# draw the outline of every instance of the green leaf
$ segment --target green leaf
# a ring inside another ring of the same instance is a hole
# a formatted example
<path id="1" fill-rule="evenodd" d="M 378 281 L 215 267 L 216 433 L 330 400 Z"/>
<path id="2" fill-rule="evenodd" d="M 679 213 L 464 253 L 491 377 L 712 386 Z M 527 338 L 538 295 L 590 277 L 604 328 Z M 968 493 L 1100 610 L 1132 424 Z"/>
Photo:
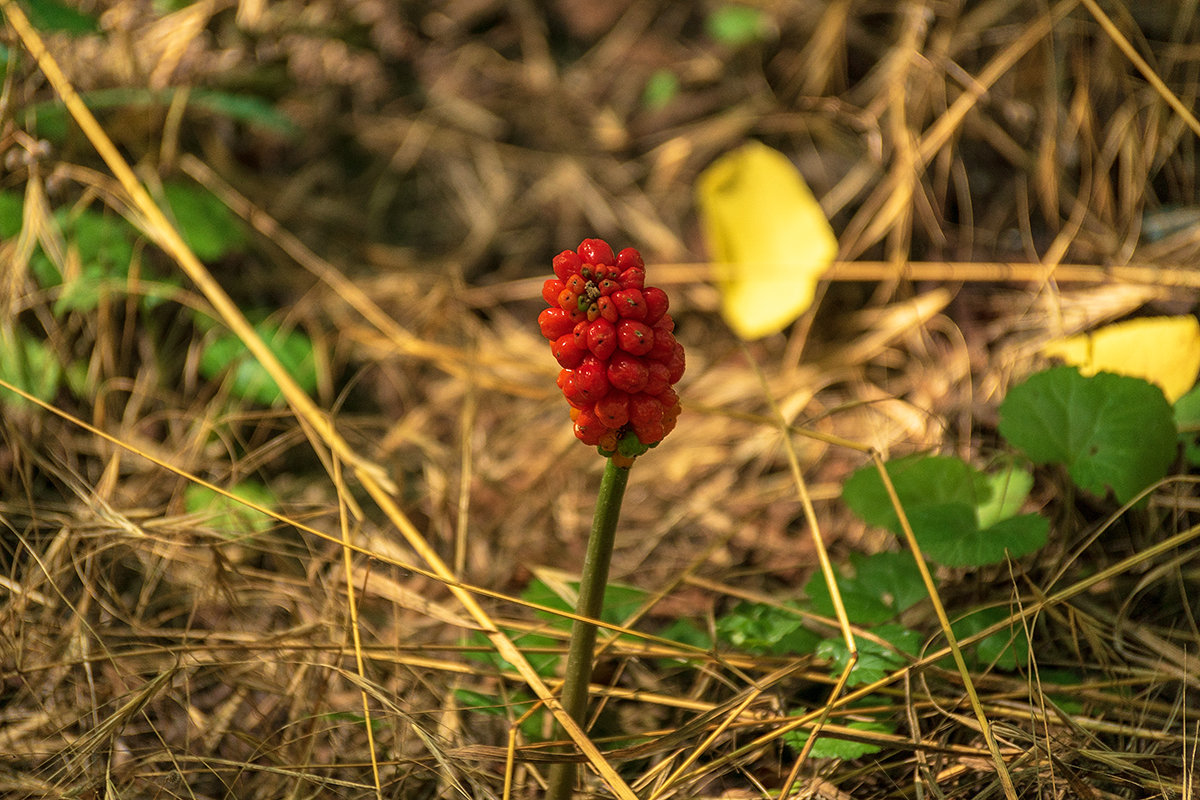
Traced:
<path id="1" fill-rule="evenodd" d="M 851 686 L 867 684 L 880 680 L 907 663 L 904 654 L 914 655 L 921 644 L 921 634 L 899 625 L 880 625 L 871 629 L 872 633 L 892 645 L 892 648 L 863 637 L 856 637 L 858 657 L 846 683 Z M 822 640 L 816 648 L 816 655 L 829 661 L 831 674 L 839 675 L 849 662 L 849 650 L 841 636 Z"/>
<path id="2" fill-rule="evenodd" d="M 204 525 L 231 535 L 247 535 L 263 533 L 271 529 L 277 522 L 274 518 L 227 497 L 199 484 L 190 484 L 184 492 L 184 505 L 188 514 L 204 514 Z M 263 507 L 273 509 L 277 501 L 272 492 L 264 484 L 254 481 L 245 481 L 230 488 L 230 493 L 237 497 Z"/>
<path id="3" fill-rule="evenodd" d="M 282 394 L 270 376 L 238 338 L 230 332 L 212 339 L 202 351 L 199 367 L 200 372 L 206 379 L 215 380 L 227 370 L 232 370 L 231 391 L 240 398 L 265 405 L 272 405 L 282 400 Z M 255 330 L 303 390 L 310 393 L 315 392 L 317 380 L 315 356 L 312 341 L 304 333 L 294 330 L 284 330 L 274 323 L 264 322 L 255 326 Z"/>
<path id="4" fill-rule="evenodd" d="M 204 261 L 214 261 L 242 247 L 246 240 L 240 223 L 227 206 L 205 188 L 194 184 L 168 183 L 163 188 L 167 203 L 183 238 L 198 258 Z"/>
<path id="5" fill-rule="evenodd" d="M 791 655 L 810 652 L 819 640 L 818 636 L 804 627 L 795 603 L 784 603 L 782 607 L 760 603 L 744 601 L 716 621 L 717 637 L 749 653 L 777 655 Z"/>
<path id="6" fill-rule="evenodd" d="M 829 730 L 823 730 L 810 752 L 812 758 L 834 758 L 849 760 L 880 752 L 881 747 L 877 745 L 837 738 Z M 855 730 L 888 734 L 895 733 L 895 726 L 876 720 L 870 721 L 851 721 L 843 727 Z M 810 737 L 809 730 L 799 729 L 783 734 L 783 742 L 796 753 L 800 753 Z M 789 716 L 802 716 L 810 712 L 806 708 L 789 712 Z"/>
<path id="7" fill-rule="evenodd" d="M 990 488 L 970 465 L 954 457 L 923 454 L 915 454 L 888 461 L 885 466 L 901 504 L 910 518 L 914 509 L 924 506 L 957 505 L 972 509 L 987 499 Z M 868 465 L 856 471 L 843 485 L 843 498 L 854 513 L 869 524 L 900 533 L 899 520 L 888 493 L 874 466 Z"/>
<path id="8" fill-rule="evenodd" d="M 5 190 L 0 192 L 0 239 L 12 239 L 18 237 L 23 224 L 23 209 L 24 199 L 22 194 Z"/>
<path id="9" fill-rule="evenodd" d="M 234 94 L 218 90 L 194 89 L 187 94 L 188 107 L 246 124 L 263 131 L 287 137 L 298 135 L 299 127 L 265 100 L 254 96 Z M 139 113 L 147 109 L 168 107 L 175 99 L 178 89 L 172 88 L 157 90 L 138 88 L 117 87 L 81 93 L 80 98 L 91 111 L 98 112 L 113 109 L 129 109 Z M 56 100 L 33 104 L 24 109 L 24 124 L 40 137 L 62 143 L 74 122 L 62 102 Z"/>
<path id="10" fill-rule="evenodd" d="M 32 336 L 21 328 L 14 329 L 6 325 L 0 325 L 0 378 L 44 402 L 52 401 L 60 386 L 63 371 L 55 353 L 45 342 Z M 5 404 L 12 407 L 19 407 L 31 405 L 25 399 L 0 389 L 0 396 Z"/>
<path id="11" fill-rule="evenodd" d="M 1028 637 L 1019 621 L 1015 621 L 1006 629 L 1002 629 L 985 637 L 977 643 L 963 650 L 969 661 L 976 666 L 993 665 L 999 669 L 1012 671 L 1027 663 L 1030 651 Z M 1009 612 L 1003 607 L 988 607 L 980 610 L 952 623 L 951 628 L 960 641 L 1010 617 Z"/>
<path id="12" fill-rule="evenodd" d="M 854 554 L 850 556 L 853 578 L 839 573 L 837 583 L 848 616 L 852 622 L 861 625 L 868 625 L 889 620 L 925 597 L 925 591 L 919 570 L 911 554 L 899 552 L 883 552 L 868 556 Z M 806 584 L 805 591 L 815 612 L 830 617 L 835 615 L 832 598 L 822 572 L 817 571 Z"/>
<path id="13" fill-rule="evenodd" d="M 1194 467 L 1200 466 L 1200 383 L 1177 401 L 1173 408 L 1175 422 L 1179 431 L 1179 440 L 1183 447 L 1184 456 L 1188 463 Z"/>
<path id="14" fill-rule="evenodd" d="M 512 720 L 518 719 L 527 713 L 535 704 L 534 698 L 526 692 L 517 691 L 509 692 L 505 698 L 461 688 L 454 690 L 455 697 L 463 708 L 490 715 L 503 717 Z M 520 728 L 528 741 L 543 741 L 543 713 L 535 713 L 523 721 Z"/>
<path id="15" fill-rule="evenodd" d="M 712 650 L 714 643 L 712 637 L 707 631 L 702 629 L 694 621 L 684 618 L 677 618 L 664 630 L 659 633 L 660 637 L 686 645 L 705 650 Z"/>
<path id="16" fill-rule="evenodd" d="M 642 104 L 651 110 L 660 110 L 668 106 L 678 94 L 680 87 L 679 79 L 672 70 L 664 68 L 652 73 L 643 90 L 642 99 Z"/>
<path id="17" fill-rule="evenodd" d="M 935 562 L 948 566 L 980 566 L 1002 562 L 1007 558 L 1017 558 L 1040 549 L 1048 541 L 1049 521 L 1037 514 L 1026 514 L 1003 520 L 986 529 L 979 529 L 974 511 L 958 506 L 936 506 L 915 509 L 909 516 L 918 542 L 926 556 Z"/>
<path id="18" fill-rule="evenodd" d="M 1171 409 L 1161 389 L 1140 379 L 1102 372 L 1086 378 L 1074 367 L 1059 367 L 1034 374 L 1010 390 L 1000 407 L 999 433 L 1036 463 L 1063 463 L 1077 486 L 1101 497 L 1111 490 L 1119 502 L 1124 503 L 1164 477 L 1175 457 L 1177 433 Z"/>
<path id="19" fill-rule="evenodd" d="M 52 0 L 25 0 L 29 19 L 34 27 L 43 32 L 56 31 L 77 35 L 100 32 L 98 18 L 80 11 L 74 6 Z"/>
<path id="20" fill-rule="evenodd" d="M 769 19 L 766 13 L 760 9 L 747 6 L 728 4 L 719 7 L 709 14 L 706 23 L 706 29 L 709 36 L 722 44 L 736 48 L 764 38 L 770 29 Z"/>
<path id="21" fill-rule="evenodd" d="M 565 647 L 563 640 L 537 633 L 523 632 L 512 629 L 504 629 L 509 638 L 522 652 L 528 662 L 539 675 L 547 677 L 556 673 Z M 468 644 L 479 651 L 466 653 L 468 658 L 489 664 L 498 671 L 517 672 L 516 667 L 495 651 L 489 639 L 483 633 L 473 632 L 468 638 Z"/>
<path id="22" fill-rule="evenodd" d="M 641 607 L 647 596 L 645 591 L 635 587 L 611 582 L 606 587 L 601 619 L 611 624 L 621 624 Z M 541 579 L 534 579 L 521 594 L 523 600 L 553 609 L 573 613 L 574 607 Z M 572 627 L 573 621 L 565 617 L 537 610 L 537 615 L 549 621 L 556 627 L 567 630 Z M 572 582 L 568 585 L 577 591 L 579 582 Z"/>
<path id="23" fill-rule="evenodd" d="M 1042 547 L 1048 535 L 1049 524 L 1037 514 L 1003 518 L 990 526 L 982 527 L 980 521 L 1001 517 L 1020 506 L 1016 500 L 1022 479 L 1009 468 L 990 478 L 957 458 L 919 454 L 889 461 L 885 466 L 919 545 L 930 560 L 949 566 L 980 566 L 1026 555 Z M 857 470 L 843 485 L 843 498 L 852 511 L 869 524 L 887 528 L 900 537 L 904 532 L 876 467 L 870 465 Z M 997 501 L 995 492 L 1003 488 L 1003 495 Z"/>
<path id="24" fill-rule="evenodd" d="M 976 507 L 977 522 L 981 528 L 988 528 L 1003 520 L 1011 518 L 1018 514 L 1033 485 L 1033 476 L 1031 471 L 1020 467 L 1013 463 L 1008 463 L 1000 471 L 986 474 L 983 478 L 989 488 L 988 498 Z"/>

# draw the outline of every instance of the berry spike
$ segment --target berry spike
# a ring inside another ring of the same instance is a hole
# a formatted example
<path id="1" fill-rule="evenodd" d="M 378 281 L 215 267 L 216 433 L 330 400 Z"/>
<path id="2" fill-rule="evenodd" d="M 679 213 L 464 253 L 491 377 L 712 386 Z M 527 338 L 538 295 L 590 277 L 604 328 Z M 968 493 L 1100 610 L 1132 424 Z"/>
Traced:
<path id="1" fill-rule="evenodd" d="M 549 307 L 539 316 L 539 326 L 562 370 L 557 381 L 569 404 L 576 436 L 625 468 L 674 429 L 681 408 L 673 386 L 683 375 L 685 360 L 682 346 L 676 341 L 667 295 L 662 289 L 645 285 L 646 271 L 641 255 L 632 247 L 616 253 L 601 239 L 586 239 L 574 250 L 565 250 L 553 258 L 554 277 L 546 280 L 541 294 Z"/>

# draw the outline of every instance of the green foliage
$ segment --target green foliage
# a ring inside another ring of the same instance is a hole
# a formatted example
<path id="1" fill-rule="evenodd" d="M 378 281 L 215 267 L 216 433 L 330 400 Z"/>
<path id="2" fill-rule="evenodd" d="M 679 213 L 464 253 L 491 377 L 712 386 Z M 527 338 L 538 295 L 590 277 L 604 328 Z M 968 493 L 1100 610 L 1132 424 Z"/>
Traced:
<path id="1" fill-rule="evenodd" d="M 518 691 L 514 692 L 505 700 L 501 700 L 495 695 L 459 688 L 454 693 L 462 708 L 490 715 L 504 717 L 510 720 L 515 720 L 528 712 L 535 705 L 535 699 L 527 693 Z M 537 741 L 543 738 L 542 714 L 534 714 L 523 720 L 520 729 L 528 740 Z"/>
<path id="2" fill-rule="evenodd" d="M 836 738 L 827 730 L 823 730 L 810 752 L 812 758 L 834 758 L 849 760 L 876 753 L 882 750 L 878 745 Z M 844 726 L 853 730 L 890 734 L 895 732 L 895 727 L 888 723 L 876 720 L 854 720 Z M 784 743 L 797 754 L 801 752 L 810 736 L 809 730 L 799 729 L 784 734 L 783 739 Z M 789 716 L 802 716 L 809 712 L 803 709 L 791 711 Z"/>
<path id="3" fill-rule="evenodd" d="M 1185 395 L 1177 400 L 1173 409 L 1174 419 L 1179 432 L 1179 440 L 1183 447 L 1184 457 L 1191 466 L 1200 468 L 1200 384 L 1193 388 Z"/>
<path id="4" fill-rule="evenodd" d="M 144 236 L 121 216 L 91 208 L 75 210 L 57 209 L 53 217 L 59 235 L 78 259 L 79 272 L 67 283 L 61 269 L 40 246 L 30 259 L 29 268 L 39 286 L 45 289 L 62 287 L 54 308 L 57 317 L 72 312 L 88 313 L 96 309 L 104 295 L 125 293 L 135 251 Z M 202 260 L 215 260 L 241 248 L 245 242 L 244 232 L 228 208 L 204 188 L 191 184 L 169 183 L 164 186 L 164 194 L 184 238 Z M 0 192 L 0 236 L 11 238 L 18 235 L 22 226 L 24 197 L 10 192 Z M 141 278 L 146 287 L 141 306 L 149 310 L 174 293 L 179 281 L 173 276 L 167 278 L 155 277 L 150 266 L 143 263 Z"/>
<path id="5" fill-rule="evenodd" d="M 972 646 L 963 648 L 964 655 L 970 664 L 979 667 L 994 667 L 1005 670 L 1014 670 L 1027 663 L 1030 649 L 1028 638 L 1020 622 L 1016 621 L 1009 626 L 987 636 Z M 957 639 L 962 640 L 1008 618 L 1011 614 L 1003 607 L 989 607 L 971 613 L 965 617 L 952 623 L 951 627 Z"/>
<path id="6" fill-rule="evenodd" d="M 235 537 L 265 533 L 277 523 L 274 518 L 199 484 L 190 484 L 184 492 L 184 506 L 188 514 L 204 515 L 204 525 Z M 265 508 L 273 509 L 277 501 L 273 493 L 264 485 L 256 481 L 244 481 L 230 488 L 230 493 L 237 497 Z"/>
<path id="7" fill-rule="evenodd" d="M 817 635 L 805 628 L 796 603 L 786 602 L 778 606 L 744 601 L 716 621 L 716 631 L 719 639 L 747 652 L 766 655 L 792 655 L 810 652 L 820 639 Z"/>
<path id="8" fill-rule="evenodd" d="M 79 10 L 74 4 L 61 3 L 56 0 L 25 0 L 24 4 L 31 24 L 41 32 L 62 32 L 74 35 L 80 35 L 100 32 L 100 25 L 97 17 Z"/>
<path id="9" fill-rule="evenodd" d="M 1036 464 L 1057 463 L 1065 465 L 1076 486 L 1101 497 L 1111 490 L 1118 501 L 1124 503 L 1164 477 L 1175 456 L 1177 432 L 1171 408 L 1159 388 L 1143 380 L 1104 372 L 1086 378 L 1074 367 L 1060 367 L 1036 373 L 1010 390 L 1000 407 L 999 432 Z"/>
<path id="10" fill-rule="evenodd" d="M 223 333 L 210 340 L 202 351 L 199 366 L 200 374 L 211 380 L 216 380 L 228 371 L 230 375 L 230 390 L 236 397 L 269 406 L 282 401 L 282 394 L 267 371 L 251 354 L 241 340 L 231 333 Z M 300 331 L 286 330 L 271 322 L 262 322 L 254 326 L 256 331 L 287 371 L 306 392 L 314 393 L 317 383 L 316 361 L 312 340 Z"/>
<path id="11" fill-rule="evenodd" d="M 0 324 L 0 378 L 44 402 L 52 401 L 60 386 L 63 374 L 62 368 L 54 352 L 41 340 L 33 337 L 19 327 L 15 328 L 5 324 Z M 20 407 L 30 405 L 27 400 L 3 390 L 0 395 L 4 404 L 13 407 Z"/>
<path id="12" fill-rule="evenodd" d="M 292 121 L 262 98 L 210 89 L 190 89 L 186 98 L 189 108 L 248 125 L 263 132 L 290 138 L 298 134 L 299 129 Z M 166 110 L 174 101 L 179 90 L 172 88 L 158 90 L 118 87 L 84 92 L 79 97 L 93 113 L 117 109 L 126 109 L 143 115 L 149 110 Z M 54 100 L 31 105 L 24 110 L 24 125 L 39 137 L 57 143 L 65 142 L 73 121 L 61 101 Z"/>
<path id="13" fill-rule="evenodd" d="M 717 8 L 708 15 L 706 22 L 706 31 L 711 38 L 727 46 L 736 48 L 763 39 L 770 29 L 769 18 L 765 12 L 755 7 L 732 4 L 725 4 Z"/>
<path id="14" fill-rule="evenodd" d="M 661 110 L 670 104 L 678 94 L 680 87 L 680 83 L 677 76 L 672 70 L 663 68 L 655 71 L 647 81 L 642 93 L 642 104 L 651 110 Z"/>
<path id="15" fill-rule="evenodd" d="M 192 184 L 166 183 L 163 188 L 168 207 L 183 238 L 195 255 L 203 261 L 214 261 L 241 249 L 247 240 L 239 222 L 226 205 L 204 188 Z"/>
<path id="16" fill-rule="evenodd" d="M 924 598 L 925 591 L 918 568 L 911 554 L 900 552 L 883 552 L 868 556 L 854 554 L 850 556 L 853 577 L 847 577 L 844 570 L 839 570 L 837 585 L 848 617 L 854 623 L 864 625 L 887 621 Z M 814 612 L 830 617 L 835 615 L 832 598 L 823 574 L 819 571 L 814 573 L 804 588 Z"/>
<path id="17" fill-rule="evenodd" d="M 7 239 L 16 238 L 22 228 L 24 199 L 22 195 L 11 191 L 0 191 L 0 238 Z"/>
<path id="18" fill-rule="evenodd" d="M 917 454 L 890 461 L 885 466 L 918 542 L 927 558 L 948 566 L 981 566 L 1029 554 L 1044 545 L 1048 534 L 1048 521 L 1035 514 L 1005 516 L 1019 509 L 1032 482 L 1011 466 L 990 477 L 954 457 Z M 895 509 L 875 466 L 869 465 L 856 471 L 843 485 L 843 498 L 850 509 L 869 524 L 886 528 L 901 536 L 903 532 Z"/>
<path id="19" fill-rule="evenodd" d="M 922 635 L 895 623 L 873 627 L 870 633 L 889 644 L 885 644 L 860 636 L 855 638 L 858 658 L 850 673 L 847 686 L 855 686 L 871 683 L 881 679 L 906 664 L 905 654 L 914 655 L 920 647 Z M 831 637 L 820 642 L 816 649 L 817 656 L 830 662 L 832 673 L 839 676 L 849 662 L 850 652 L 842 637 Z"/>

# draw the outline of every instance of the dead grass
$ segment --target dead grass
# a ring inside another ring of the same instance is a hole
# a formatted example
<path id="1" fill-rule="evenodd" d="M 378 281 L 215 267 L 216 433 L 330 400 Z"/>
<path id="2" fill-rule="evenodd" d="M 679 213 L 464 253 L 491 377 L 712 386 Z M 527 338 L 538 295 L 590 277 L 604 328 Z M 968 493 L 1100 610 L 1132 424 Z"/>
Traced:
<path id="1" fill-rule="evenodd" d="M 690 651 L 652 637 L 679 616 L 707 624 L 742 598 L 775 603 L 797 596 L 817 563 L 757 365 L 788 426 L 833 557 L 897 547 L 892 537 L 863 527 L 837 502 L 843 478 L 869 459 L 838 440 L 891 455 L 935 448 L 985 462 L 995 453 L 994 407 L 1046 338 L 1140 311 L 1190 311 L 1197 298 L 1196 123 L 1186 115 L 1199 91 L 1194 4 L 1108 8 L 1110 31 L 1089 3 L 992 0 L 969 4 L 774 3 L 766 39 L 738 49 L 712 41 L 689 3 L 441 2 L 195 3 L 167 16 L 121 0 L 101 5 L 104 34 L 47 36 L 49 51 L 76 89 L 195 87 L 260 91 L 302 128 L 292 140 L 178 104 L 105 111 L 100 123 L 144 181 L 185 174 L 218 194 L 259 236 L 250 252 L 204 266 L 163 245 L 194 279 L 173 299 L 235 325 L 205 275 L 245 306 L 269 303 L 315 339 L 323 370 L 313 409 L 254 409 L 198 374 L 199 329 L 168 308 L 148 314 L 114 296 L 92 313 L 60 316 L 26 270 L 32 239 L 0 241 L 5 325 L 39 333 L 59 360 L 84 364 L 83 393 L 60 392 L 52 407 L 6 405 L 0 425 L 0 787 L 8 797 L 537 797 L 547 750 L 510 737 L 510 720 L 463 710 L 453 690 L 537 694 L 528 672 L 496 672 L 470 656 L 472 631 L 542 626 L 517 596 L 535 574 L 550 580 L 578 569 L 601 463 L 573 440 L 534 321 L 539 276 L 553 253 L 591 234 L 642 247 L 656 282 L 669 285 L 689 363 L 680 429 L 633 470 L 612 575 L 648 591 L 655 602 L 625 624 L 641 638 L 609 644 L 596 679 L 605 711 L 594 740 L 621 782 L 643 797 L 769 797 L 787 783 L 796 755 L 780 743 L 792 708 L 824 709 L 832 680 L 811 653 L 782 660 Z M 1059 496 L 1066 487 L 1043 475 L 1038 503 L 1055 522 L 1051 545 L 1010 568 L 941 575 L 950 612 L 998 603 L 1030 631 L 1034 656 L 1021 670 L 972 674 L 1020 798 L 1189 798 L 1197 795 L 1197 538 L 1194 480 L 1181 476 L 1137 512 Z M 789 333 L 741 348 L 720 322 L 692 218 L 690 188 L 701 168 L 751 136 L 787 152 L 801 167 L 839 232 L 843 257 L 815 312 Z M 930 636 L 919 661 L 834 701 L 825 733 L 880 743 L 878 756 L 803 764 L 793 798 L 1002 798 L 1000 781 L 928 607 L 904 621 Z M 11 26 L 0 118 L 1 188 L 26 195 L 26 226 L 52 247 L 48 210 L 97 201 L 134 221 L 147 214 L 78 132 L 51 147 L 30 135 L 24 109 L 56 96 Z M 283 500 L 271 531 L 231 533 L 183 510 L 183 491 L 198 478 L 229 487 L 253 476 Z M 846 729 L 855 695 L 891 710 L 898 734 L 870 734 Z M 642 87 L 657 69 L 674 70 L 681 92 L 659 110 L 642 103 Z M 594 796 L 620 794 L 622 786 L 586 771 Z M 135 256 L 153 267 L 173 262 L 151 246 Z M 1131 62 L 1115 29 L 1161 83 Z"/>

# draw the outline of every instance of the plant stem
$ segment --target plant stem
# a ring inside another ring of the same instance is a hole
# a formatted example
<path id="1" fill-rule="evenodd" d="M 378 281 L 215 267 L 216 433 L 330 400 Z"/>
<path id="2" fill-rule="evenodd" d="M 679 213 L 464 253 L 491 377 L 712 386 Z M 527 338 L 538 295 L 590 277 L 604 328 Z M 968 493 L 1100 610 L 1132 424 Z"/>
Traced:
<path id="1" fill-rule="evenodd" d="M 614 546 L 615 533 L 630 468 L 616 466 L 611 457 L 607 462 L 598 494 L 593 523 L 581 576 L 575 614 L 590 619 L 599 619 L 602 613 L 605 590 Z M 568 715 L 583 727 L 586 721 L 587 704 L 597 630 L 593 623 L 576 620 L 572 627 L 562 690 L 561 701 Z M 577 770 L 576 762 L 558 762 L 550 771 L 546 800 L 567 800 L 571 797 Z"/>

